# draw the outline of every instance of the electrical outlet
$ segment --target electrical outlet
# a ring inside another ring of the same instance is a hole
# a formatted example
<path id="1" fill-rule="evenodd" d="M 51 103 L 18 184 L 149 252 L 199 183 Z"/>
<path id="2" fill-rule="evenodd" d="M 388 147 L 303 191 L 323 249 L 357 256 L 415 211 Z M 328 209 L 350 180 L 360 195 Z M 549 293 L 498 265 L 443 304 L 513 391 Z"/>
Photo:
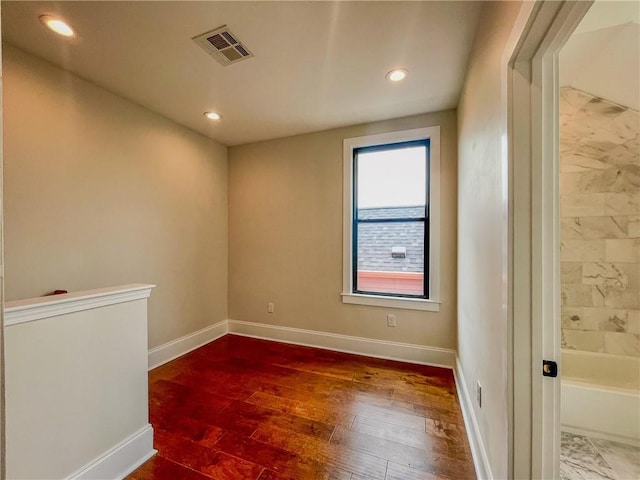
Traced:
<path id="1" fill-rule="evenodd" d="M 482 405 L 482 389 L 481 385 L 479 381 L 477 381 L 476 386 L 476 397 L 478 405 L 481 409 Z"/>
<path id="2" fill-rule="evenodd" d="M 273 302 L 269 302 L 267 305 L 267 312 L 270 313 L 274 313 L 275 308 L 275 304 Z"/>
<path id="3" fill-rule="evenodd" d="M 396 327 L 396 316 L 393 314 L 387 314 L 387 326 L 390 327 Z"/>

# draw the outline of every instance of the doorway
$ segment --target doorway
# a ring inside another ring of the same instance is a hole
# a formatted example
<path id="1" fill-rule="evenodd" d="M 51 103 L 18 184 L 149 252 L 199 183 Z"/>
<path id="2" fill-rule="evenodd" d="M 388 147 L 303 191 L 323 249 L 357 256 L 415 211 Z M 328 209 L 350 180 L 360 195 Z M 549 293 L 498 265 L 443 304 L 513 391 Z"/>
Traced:
<path id="1" fill-rule="evenodd" d="M 538 2 L 523 14 L 528 21 L 508 61 L 508 93 L 510 181 L 510 251 L 512 284 L 510 318 L 512 347 L 511 352 L 511 421 L 512 469 L 514 478 L 561 478 L 561 379 L 543 376 L 542 361 L 547 360 L 558 362 L 562 374 L 563 368 L 561 349 L 561 313 L 566 306 L 567 290 L 561 295 L 562 281 L 569 273 L 570 267 L 561 268 L 560 123 L 557 114 L 561 98 L 558 64 L 559 54 L 591 6 L 592 2 Z M 591 418 L 599 415 L 598 409 L 590 411 Z"/>
<path id="2" fill-rule="evenodd" d="M 640 278 L 640 204 L 640 147 L 638 142 L 640 126 L 640 9 L 636 2 L 604 2 L 596 0 L 562 48 L 559 55 L 559 156 L 561 308 L 561 426 L 560 479 L 565 480 L 576 478 L 610 479 L 640 477 Z"/>

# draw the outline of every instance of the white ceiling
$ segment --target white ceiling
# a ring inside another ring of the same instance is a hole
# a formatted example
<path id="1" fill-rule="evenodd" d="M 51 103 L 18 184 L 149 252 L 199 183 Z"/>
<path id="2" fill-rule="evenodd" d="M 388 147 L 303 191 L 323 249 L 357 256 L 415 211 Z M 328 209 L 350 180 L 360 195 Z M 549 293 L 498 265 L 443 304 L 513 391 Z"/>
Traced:
<path id="1" fill-rule="evenodd" d="M 222 143 L 234 145 L 342 126 L 453 108 L 457 106 L 482 2 L 242 2 L 2 2 L 2 40 L 47 60 Z M 226 24 L 256 57 L 223 68 L 190 38 Z M 78 31 L 79 38 L 69 41 L 46 30 L 37 19 L 42 13 L 60 15 Z M 394 67 L 405 67 L 410 73 L 404 81 L 393 85 L 385 79 L 386 72 Z M 225 118 L 215 124 L 201 115 L 207 110 L 219 111 Z"/>
<path id="2" fill-rule="evenodd" d="M 587 13 L 560 53 L 560 85 L 573 87 L 604 99 L 638 110 L 640 105 L 640 2 L 635 1 L 628 2 L 596 1 Z"/>

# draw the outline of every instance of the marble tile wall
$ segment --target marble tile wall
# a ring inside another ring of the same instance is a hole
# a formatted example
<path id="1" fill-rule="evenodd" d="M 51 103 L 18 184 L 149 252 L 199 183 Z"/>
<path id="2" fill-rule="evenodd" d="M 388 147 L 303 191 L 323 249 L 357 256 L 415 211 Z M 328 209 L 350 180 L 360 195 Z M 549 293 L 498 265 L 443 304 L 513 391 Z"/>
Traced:
<path id="1" fill-rule="evenodd" d="M 560 178 L 562 341 L 563 348 L 620 355 L 640 356 L 640 148 L 639 143 L 640 117 L 638 111 L 628 109 L 569 87 L 561 88 L 560 109 Z"/>

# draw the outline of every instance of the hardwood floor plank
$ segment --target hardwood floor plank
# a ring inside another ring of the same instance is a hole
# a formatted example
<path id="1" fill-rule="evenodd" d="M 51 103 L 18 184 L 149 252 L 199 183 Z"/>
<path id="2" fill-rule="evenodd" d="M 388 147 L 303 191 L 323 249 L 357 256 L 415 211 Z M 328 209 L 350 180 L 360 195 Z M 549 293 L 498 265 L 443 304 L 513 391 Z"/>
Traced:
<path id="1" fill-rule="evenodd" d="M 160 453 L 130 476 L 128 480 L 167 479 L 199 480 L 203 478 L 255 480 L 385 480 L 461 479 L 476 478 L 451 370 L 409 364 L 228 335 L 152 371 L 149 375 L 149 416 L 155 430 L 155 445 Z"/>
<path id="2" fill-rule="evenodd" d="M 452 403 L 455 400 L 456 396 L 452 395 L 446 395 L 446 396 L 431 392 L 422 390 L 418 388 L 414 389 L 408 388 L 396 388 L 393 392 L 392 398 L 403 401 L 413 403 L 424 406 L 431 406 L 454 411 L 459 410 L 459 405 Z"/>
<path id="3" fill-rule="evenodd" d="M 335 378 L 348 381 L 352 381 L 359 370 L 364 367 L 355 362 L 326 358 L 320 359 L 316 358 L 312 360 L 307 359 L 295 361 L 291 361 L 286 364 L 286 367 L 308 373 L 318 374 L 323 376 Z"/>
<path id="4" fill-rule="evenodd" d="M 332 437 L 331 443 L 343 445 L 347 448 L 357 449 L 386 459 L 392 462 L 409 467 L 416 470 L 433 474 L 450 475 L 455 478 L 459 475 L 464 475 L 459 478 L 468 478 L 469 471 L 468 466 L 473 470 L 473 465 L 470 451 L 462 446 L 454 444 L 442 439 L 436 440 L 425 448 L 420 448 L 355 431 L 338 428 Z"/>
<path id="5" fill-rule="evenodd" d="M 224 413 L 225 417 L 242 417 L 242 422 L 252 426 L 254 429 L 261 425 L 269 424 L 290 430 L 288 431 L 303 433 L 311 433 L 328 439 L 333 431 L 335 426 L 303 416 L 283 411 L 245 402 L 232 402 Z M 225 420 L 227 425 L 235 421 L 233 418 Z"/>
<path id="6" fill-rule="evenodd" d="M 375 456 L 420 470 L 425 471 L 431 471 L 431 466 L 428 453 L 421 449 L 358 432 L 351 431 L 341 428 L 337 428 L 331 440 L 332 444 L 342 447 L 362 451 Z"/>
<path id="7" fill-rule="evenodd" d="M 256 392 L 247 402 L 293 415 L 328 424 L 332 424 L 351 425 L 354 419 L 354 415 L 341 409 L 336 409 L 326 408 L 321 403 L 311 402 L 302 402 L 294 401 L 277 397 L 260 392 Z"/>
<path id="8" fill-rule="evenodd" d="M 277 427 L 264 425 L 259 427 L 250 437 L 255 440 L 278 448 L 321 464 L 326 464 L 327 454 L 327 449 L 328 439 L 323 439 L 309 435 L 299 434 L 283 429 Z"/>
<path id="9" fill-rule="evenodd" d="M 441 451 L 444 447 L 445 451 L 451 445 L 456 445 L 464 439 L 455 433 L 455 425 L 439 423 L 441 430 L 437 429 L 432 420 L 423 418 L 422 429 L 410 428 L 395 424 L 388 423 L 371 417 L 361 416 L 357 416 L 351 426 L 351 430 L 414 447 L 430 451 Z M 432 426 L 432 432 L 425 432 L 425 422 Z"/>
<path id="10" fill-rule="evenodd" d="M 328 441 L 335 430 L 335 426 L 312 420 L 303 417 L 289 416 L 279 416 L 274 418 L 270 421 L 265 423 L 261 426 L 272 426 L 284 429 L 291 432 L 300 433 L 318 438 L 324 441 Z"/>
<path id="11" fill-rule="evenodd" d="M 222 451 L 202 446 L 194 442 L 160 432 L 155 433 L 154 444 L 163 457 L 197 471 L 217 480 L 256 480 L 263 471 L 263 467 L 256 464 L 230 455 Z"/>
<path id="12" fill-rule="evenodd" d="M 373 478 L 383 478 L 386 470 L 386 459 L 381 456 L 372 455 L 364 449 L 353 449 L 347 444 L 328 443 L 317 438 L 297 433 L 290 432 L 277 428 L 269 428 L 259 427 L 251 437 L 264 443 L 275 445 L 284 450 L 297 453 L 302 457 L 310 459 L 320 464 L 330 465 L 346 471 Z"/>
<path id="13" fill-rule="evenodd" d="M 181 438 L 193 441 L 204 446 L 211 447 L 221 438 L 225 431 L 221 428 L 180 415 L 155 415 L 152 419 L 154 431 L 160 431 L 168 435 L 177 436 Z"/>
<path id="14" fill-rule="evenodd" d="M 392 389 L 385 389 L 384 391 L 389 393 L 384 393 L 368 391 L 363 391 L 356 388 L 334 387 L 328 397 L 328 402 L 339 402 L 342 404 L 355 405 L 362 404 L 380 407 L 406 413 L 413 415 L 422 415 L 417 411 L 422 407 L 420 405 L 391 398 L 393 394 Z"/>
<path id="15" fill-rule="evenodd" d="M 354 478 L 351 473 L 331 468 L 330 471 L 320 472 L 317 477 L 313 477 L 313 480 L 351 480 Z M 283 476 L 270 470 L 265 470 L 258 480 L 294 480 L 292 477 Z M 364 477 L 358 477 L 362 479 Z"/>
<path id="16" fill-rule="evenodd" d="M 306 389 L 288 387 L 272 384 L 268 382 L 262 381 L 255 385 L 254 393 L 262 393 L 275 396 L 280 398 L 302 402 L 315 401 L 321 401 L 323 402 L 330 398 L 331 390 L 325 393 L 314 392 Z"/>
<path id="17" fill-rule="evenodd" d="M 325 376 L 315 373 L 299 371 L 295 382 L 294 382 L 289 385 L 291 388 L 305 392 L 320 394 L 329 394 L 334 386 L 339 385 L 349 386 L 352 382 L 347 380 Z"/>
<path id="18" fill-rule="evenodd" d="M 454 408 L 452 407 L 447 409 L 430 405 L 416 405 L 414 409 L 415 413 L 426 418 L 443 421 L 443 422 L 457 425 L 464 429 L 464 420 L 460 408 Z"/>
<path id="19" fill-rule="evenodd" d="M 436 419 L 426 418 L 426 428 L 425 430 L 428 436 L 443 438 L 462 446 L 468 447 L 466 432 L 463 427 L 455 423 L 449 423 Z"/>
<path id="20" fill-rule="evenodd" d="M 178 479 L 185 480 L 207 480 L 209 477 L 158 455 L 156 455 L 131 474 L 124 479 L 127 480 L 174 480 Z"/>
<path id="21" fill-rule="evenodd" d="M 150 407 L 166 409 L 192 409 L 196 411 L 204 411 L 215 412 L 224 410 L 231 402 L 231 400 L 218 395 L 211 390 L 185 386 L 168 380 L 160 380 L 155 383 L 149 393 L 149 397 Z"/>
<path id="22" fill-rule="evenodd" d="M 387 385 L 392 388 L 404 388 L 417 389 L 428 392 L 432 391 L 436 393 L 446 393 L 452 395 L 451 386 L 443 376 L 428 376 L 424 372 L 417 369 L 412 370 L 381 367 L 369 366 L 363 370 L 354 374 L 353 380 L 365 383 L 374 383 L 378 385 Z"/>
<path id="23" fill-rule="evenodd" d="M 388 467 L 386 480 L 465 480 L 465 477 L 453 477 L 438 475 L 432 473 L 416 470 L 403 465 L 397 464 L 390 462 Z M 466 477 L 469 478 L 476 478 L 474 477 Z"/>
<path id="24" fill-rule="evenodd" d="M 407 413 L 391 409 L 363 403 L 354 403 L 353 407 L 351 411 L 358 418 L 364 418 L 369 419 L 373 422 L 376 421 L 380 424 L 388 424 L 402 427 L 406 430 L 413 430 L 417 432 L 425 432 L 425 417 L 419 415 Z"/>
<path id="25" fill-rule="evenodd" d="M 275 445 L 231 433 L 227 433 L 218 441 L 217 448 L 231 455 L 260 465 L 267 466 L 267 469 L 276 473 L 279 477 L 294 480 L 311 480 L 327 478 L 331 470 L 328 466 L 308 458 L 303 457 L 294 452 L 288 451 Z"/>

